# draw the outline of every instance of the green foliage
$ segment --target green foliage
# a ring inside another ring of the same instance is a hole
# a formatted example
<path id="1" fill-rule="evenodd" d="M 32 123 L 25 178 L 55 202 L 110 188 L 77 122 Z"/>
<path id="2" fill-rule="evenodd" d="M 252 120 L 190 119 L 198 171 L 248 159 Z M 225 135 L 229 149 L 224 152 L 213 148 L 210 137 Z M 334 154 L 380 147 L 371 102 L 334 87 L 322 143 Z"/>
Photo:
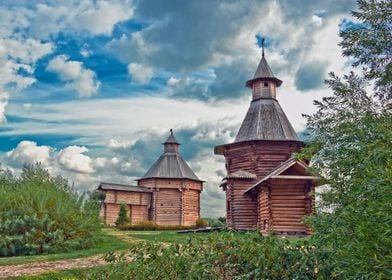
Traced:
<path id="1" fill-rule="evenodd" d="M 151 231 L 170 230 L 182 230 L 193 229 L 196 227 L 195 226 L 175 225 L 158 225 L 156 224 L 151 221 L 141 221 L 135 224 L 128 224 L 117 227 L 121 230 L 130 230 L 147 231 Z"/>
<path id="2" fill-rule="evenodd" d="M 359 11 L 351 13 L 360 22 L 352 28 L 345 30 L 340 34 L 343 40 L 340 44 L 343 49 L 343 54 L 354 60 L 354 66 L 362 66 L 364 71 L 364 76 L 368 79 L 375 79 L 378 86 L 391 86 L 392 70 L 392 48 L 391 44 L 392 40 L 392 2 L 388 0 L 358 0 Z"/>
<path id="3" fill-rule="evenodd" d="M 309 128 L 313 131 L 312 141 L 301 156 L 305 157 L 314 154 L 312 161 L 313 172 L 323 178 L 322 182 L 327 186 L 322 194 L 317 216 L 310 220 L 315 232 L 312 238 L 316 245 L 329 257 L 323 261 L 322 265 L 343 279 L 386 279 L 392 277 L 390 270 L 392 241 L 390 237 L 392 230 L 392 200 L 392 115 L 391 109 L 392 79 L 391 32 L 392 2 L 388 1 L 358 1 L 360 10 L 352 15 L 362 22 L 357 26 L 341 33 L 343 40 L 341 44 L 344 54 L 352 58 L 355 66 L 363 66 L 363 75 L 351 73 L 341 78 L 332 73 L 327 83 L 334 95 L 315 102 L 318 110 L 313 116 L 307 116 Z"/>
<path id="4" fill-rule="evenodd" d="M 231 232 L 227 233 L 211 233 L 206 236 L 190 238 L 187 242 L 181 244 L 175 243 L 168 243 L 146 242 L 134 244 L 126 254 L 108 254 L 106 259 L 111 265 L 97 269 L 80 271 L 67 275 L 83 279 L 329 279 L 333 278 L 329 272 L 320 270 L 317 252 L 315 247 L 309 244 L 309 240 L 287 240 L 274 237 L 264 237 L 258 233 L 240 233 Z"/>
<path id="5" fill-rule="evenodd" d="M 225 225 L 226 220 L 225 217 L 220 217 L 216 219 L 214 218 L 202 218 L 206 221 L 207 221 L 209 226 L 214 227 L 224 227 Z"/>
<path id="6" fill-rule="evenodd" d="M 197 219 L 196 222 L 196 228 L 204 228 L 209 226 L 209 224 L 207 220 L 203 219 Z"/>
<path id="7" fill-rule="evenodd" d="M 122 203 L 121 202 L 119 210 L 118 217 L 115 223 L 117 227 L 122 226 L 123 226 L 130 223 L 130 220 L 127 213 L 128 213 L 126 204 Z"/>
<path id="8" fill-rule="evenodd" d="M 96 239 L 97 234 L 100 230 L 100 222 L 98 218 L 98 208 L 96 204 L 89 201 L 83 202 L 83 196 L 79 195 L 70 189 L 65 180 L 60 177 L 54 178 L 39 165 L 34 166 L 25 166 L 20 177 L 15 177 L 8 171 L 0 171 L 0 256 L 31 255 L 90 247 Z"/>
<path id="9" fill-rule="evenodd" d="M 104 229 L 101 234 L 99 239 L 94 242 L 90 247 L 81 249 L 69 250 L 65 252 L 61 252 L 52 254 L 34 255 L 23 256 L 1 257 L 0 260 L 0 267 L 6 265 L 13 265 L 29 263 L 49 261 L 64 260 L 68 259 L 86 257 L 99 254 L 105 254 L 110 252 L 114 250 L 122 250 L 127 248 L 130 246 L 126 242 L 119 239 L 110 234 L 111 233 L 107 234 L 107 232 L 113 229 L 108 230 Z"/>
<path id="10" fill-rule="evenodd" d="M 94 200 L 100 202 L 100 203 L 104 201 L 106 197 L 106 192 L 100 191 L 101 190 L 96 190 L 91 193 L 89 198 L 90 200 Z"/>

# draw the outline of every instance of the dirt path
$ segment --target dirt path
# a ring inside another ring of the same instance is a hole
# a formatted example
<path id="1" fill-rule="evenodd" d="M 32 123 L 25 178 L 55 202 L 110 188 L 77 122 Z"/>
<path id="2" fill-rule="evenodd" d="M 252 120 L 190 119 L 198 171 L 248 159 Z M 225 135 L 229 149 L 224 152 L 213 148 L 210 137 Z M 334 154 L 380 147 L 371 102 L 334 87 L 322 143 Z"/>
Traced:
<path id="1" fill-rule="evenodd" d="M 53 261 L 32 262 L 24 264 L 14 265 L 0 266 L 0 279 L 5 279 L 18 276 L 30 276 L 39 275 L 47 272 L 51 272 L 63 270 L 92 267 L 105 265 L 106 263 L 103 259 L 103 254 L 87 257 Z M 114 236 L 127 242 L 127 243 L 131 243 L 136 241 L 134 238 L 130 237 L 124 232 L 113 230 L 107 230 L 106 232 Z"/>
<path id="2" fill-rule="evenodd" d="M 0 279 L 6 279 L 10 277 L 23 276 L 28 276 L 39 275 L 48 272 L 71 269 L 91 267 L 103 265 L 106 263 L 103 259 L 103 255 L 98 255 L 96 256 L 87 257 L 83 258 L 71 259 L 56 261 L 51 261 L 32 263 L 16 265 L 4 266 L 0 266 Z"/>

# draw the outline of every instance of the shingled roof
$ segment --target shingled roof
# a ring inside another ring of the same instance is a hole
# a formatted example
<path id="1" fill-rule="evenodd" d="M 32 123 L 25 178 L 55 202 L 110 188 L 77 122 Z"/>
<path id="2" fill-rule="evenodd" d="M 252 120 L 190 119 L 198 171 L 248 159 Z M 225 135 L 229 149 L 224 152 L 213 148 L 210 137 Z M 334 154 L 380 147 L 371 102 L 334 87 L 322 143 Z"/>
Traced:
<path id="1" fill-rule="evenodd" d="M 202 181 L 196 175 L 186 162 L 181 156 L 178 150 L 170 150 L 169 152 L 166 146 L 172 144 L 180 144 L 176 139 L 171 131 L 169 138 L 162 144 L 165 145 L 165 151 L 141 179 L 157 178 L 184 179 L 189 179 L 197 181 Z"/>
<path id="2" fill-rule="evenodd" d="M 246 86 L 251 87 L 253 83 L 259 80 L 271 80 L 275 82 L 277 87 L 278 87 L 282 84 L 281 80 L 275 77 L 263 53 L 262 57 L 257 68 L 255 73 L 253 79 L 249 80 L 246 82 Z"/>
<path id="3" fill-rule="evenodd" d="M 291 125 L 287 117 L 279 104 L 276 100 L 271 98 L 272 99 L 258 99 L 252 101 L 244 120 L 236 137 L 235 142 L 238 142 L 254 140 L 287 140 L 300 141 L 295 131 Z"/>

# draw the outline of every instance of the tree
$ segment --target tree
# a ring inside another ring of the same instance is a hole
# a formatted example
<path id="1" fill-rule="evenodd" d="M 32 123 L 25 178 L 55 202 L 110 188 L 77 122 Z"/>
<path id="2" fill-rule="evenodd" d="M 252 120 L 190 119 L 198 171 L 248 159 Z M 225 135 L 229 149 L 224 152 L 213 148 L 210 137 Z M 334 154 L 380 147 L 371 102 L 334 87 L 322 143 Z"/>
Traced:
<path id="1" fill-rule="evenodd" d="M 313 239 L 327 257 L 322 269 L 328 270 L 339 279 L 382 279 L 391 278 L 390 266 L 392 242 L 390 236 L 392 229 L 392 151 L 391 147 L 392 139 L 391 89 L 392 79 L 392 1 L 360 0 L 358 4 L 359 11 L 351 13 L 359 22 L 341 32 L 343 55 L 348 56 L 354 61 L 353 66 L 359 70 L 356 75 L 353 71 L 341 78 L 332 73 L 326 83 L 333 90 L 333 95 L 314 102 L 319 111 L 307 118 L 307 123 L 313 135 L 309 145 L 302 153 L 303 158 L 312 155 L 312 171 L 322 178 L 322 182 L 328 186 L 322 195 L 318 215 L 310 221 L 314 229 Z M 326 208 L 332 209 L 332 212 L 321 212 Z"/>
<path id="2" fill-rule="evenodd" d="M 118 226 L 122 226 L 130 222 L 130 220 L 127 213 L 127 208 L 126 204 L 123 203 L 120 205 L 118 217 L 115 223 L 117 227 Z"/>

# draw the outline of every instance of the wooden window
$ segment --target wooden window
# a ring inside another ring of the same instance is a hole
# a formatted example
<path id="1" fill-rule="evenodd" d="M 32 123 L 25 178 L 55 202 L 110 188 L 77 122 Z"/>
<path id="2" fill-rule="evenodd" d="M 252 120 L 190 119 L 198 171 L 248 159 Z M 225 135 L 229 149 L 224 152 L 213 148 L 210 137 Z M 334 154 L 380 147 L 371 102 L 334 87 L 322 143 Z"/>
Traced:
<path id="1" fill-rule="evenodd" d="M 268 87 L 268 83 L 266 81 L 264 84 L 264 87 Z"/>

